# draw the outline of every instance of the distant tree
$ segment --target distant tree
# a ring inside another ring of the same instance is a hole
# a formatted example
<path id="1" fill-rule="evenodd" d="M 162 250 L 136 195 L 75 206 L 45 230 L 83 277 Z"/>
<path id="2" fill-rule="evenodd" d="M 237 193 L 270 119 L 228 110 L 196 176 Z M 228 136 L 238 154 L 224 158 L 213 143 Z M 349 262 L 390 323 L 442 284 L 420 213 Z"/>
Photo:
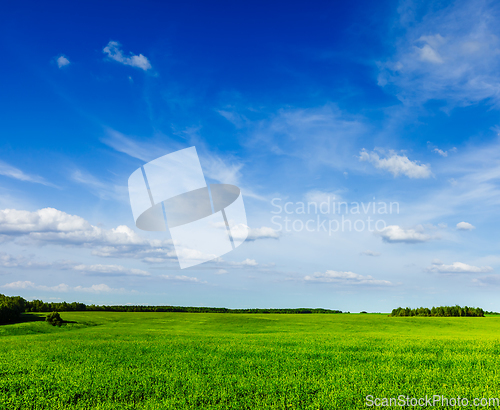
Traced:
<path id="1" fill-rule="evenodd" d="M 63 321 L 58 312 L 52 312 L 47 315 L 45 320 L 49 323 L 54 326 L 61 326 L 63 322 Z"/>

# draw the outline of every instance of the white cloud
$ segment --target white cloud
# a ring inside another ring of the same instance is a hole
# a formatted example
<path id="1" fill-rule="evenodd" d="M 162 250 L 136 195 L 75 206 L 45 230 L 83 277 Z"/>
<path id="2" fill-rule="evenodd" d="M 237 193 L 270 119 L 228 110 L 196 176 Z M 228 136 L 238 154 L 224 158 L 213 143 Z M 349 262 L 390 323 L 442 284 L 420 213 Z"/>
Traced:
<path id="1" fill-rule="evenodd" d="M 33 260 L 33 257 L 28 257 L 20 255 L 18 256 L 14 256 L 0 251 L 0 266 L 11 268 L 46 268 L 51 266 L 51 263 L 40 262 Z"/>
<path id="2" fill-rule="evenodd" d="M 266 238 L 274 239 L 278 239 L 279 237 L 279 232 L 269 227 L 262 227 L 260 228 L 250 228 L 248 232 L 247 241 L 254 241 L 260 239 L 268 239 Z"/>
<path id="3" fill-rule="evenodd" d="M 216 272 L 214 273 L 216 274 L 220 274 L 218 275 L 223 274 L 227 274 L 228 272 L 228 271 L 224 269 L 221 269 Z"/>
<path id="4" fill-rule="evenodd" d="M 434 148 L 432 152 L 436 153 L 444 157 L 447 157 L 448 156 L 448 152 L 446 151 L 444 151 L 438 148 Z"/>
<path id="5" fill-rule="evenodd" d="M 433 152 L 443 157 L 448 157 L 449 152 L 454 153 L 456 153 L 458 148 L 454 147 L 448 150 L 450 151 L 445 151 L 437 147 L 429 141 L 427 143 L 428 148 Z"/>
<path id="6" fill-rule="evenodd" d="M 366 250 L 361 252 L 361 255 L 370 256 L 376 257 L 381 255 L 380 253 L 369 250 Z"/>
<path id="7" fill-rule="evenodd" d="M 256 122 L 251 140 L 246 143 L 258 156 L 266 159 L 270 157 L 275 161 L 275 156 L 280 156 L 284 162 L 284 172 L 297 172 L 297 159 L 302 160 L 307 163 L 322 164 L 335 168 L 343 172 L 357 166 L 352 161 L 352 153 L 359 140 L 369 133 L 368 122 L 362 118 L 342 111 L 332 103 L 325 106 L 305 109 L 281 109 L 268 120 Z M 288 164 L 287 158 L 292 159 Z"/>
<path id="8" fill-rule="evenodd" d="M 199 279 L 195 277 L 191 277 L 184 275 L 161 275 L 159 276 L 163 278 L 172 281 L 186 282 L 199 283 L 207 283 L 206 281 L 202 281 Z"/>
<path id="9" fill-rule="evenodd" d="M 105 275 L 114 276 L 152 276 L 149 272 L 143 270 L 137 269 L 129 269 L 119 265 L 107 265 L 99 264 L 89 265 L 81 264 L 73 267 L 74 270 L 80 271 L 89 274 Z"/>
<path id="10" fill-rule="evenodd" d="M 71 173 L 70 178 L 74 181 L 87 187 L 92 194 L 102 199 L 111 199 L 129 202 L 128 187 L 126 186 L 119 186 L 104 182 L 98 179 L 85 170 L 77 169 Z"/>
<path id="11" fill-rule="evenodd" d="M 2 287 L 8 289 L 33 289 L 41 291 L 62 292 L 66 293 L 69 292 L 102 293 L 113 293 L 117 292 L 122 293 L 126 291 L 123 288 L 117 289 L 112 288 L 105 284 L 96 284 L 89 287 L 78 286 L 74 287 L 69 286 L 63 283 L 55 286 L 36 285 L 36 284 L 30 281 L 18 281 L 3 285 Z"/>
<path id="12" fill-rule="evenodd" d="M 305 276 L 303 280 L 311 282 L 328 283 L 333 283 L 347 285 L 372 285 L 389 286 L 393 284 L 390 281 L 382 280 L 375 280 L 372 276 L 368 275 L 365 276 L 351 272 L 336 271 L 328 270 L 324 273 L 317 272 L 312 275 Z"/>
<path id="13" fill-rule="evenodd" d="M 33 269 L 45 269 L 50 268 L 54 269 L 73 270 L 89 275 L 106 276 L 152 276 L 149 272 L 139 269 L 129 268 L 119 265 L 111 265 L 97 264 L 89 265 L 67 261 L 61 261 L 47 262 L 35 260 L 33 256 L 28 257 L 20 255 L 16 256 L 10 255 L 6 253 L 0 252 L 0 266 L 10 268 Z"/>
<path id="14" fill-rule="evenodd" d="M 56 62 L 58 66 L 60 69 L 70 64 L 70 62 L 65 56 L 61 55 L 56 60 Z"/>
<path id="15" fill-rule="evenodd" d="M 27 234 L 35 232 L 63 232 L 86 231 L 91 230 L 92 226 L 81 217 L 67 214 L 53 208 L 46 208 L 33 212 L 21 210 L 9 209 L 0 210 L 0 233 L 5 234 Z"/>
<path id="16" fill-rule="evenodd" d="M 250 228 L 246 225 L 242 224 L 235 224 L 233 220 L 229 220 L 228 223 L 231 230 L 231 234 L 234 239 L 241 240 L 253 241 L 261 239 L 279 239 L 281 233 L 269 227 L 254 228 Z M 216 228 L 223 229 L 227 229 L 227 228 L 224 222 L 211 224 Z"/>
<path id="17" fill-rule="evenodd" d="M 250 259 L 248 258 L 241 262 L 241 265 L 246 266 L 257 266 L 258 264 L 254 259 Z"/>
<path id="18" fill-rule="evenodd" d="M 493 268 L 489 266 L 478 267 L 459 262 L 455 262 L 450 265 L 446 265 L 442 262 L 438 260 L 434 260 L 432 266 L 425 269 L 429 272 L 442 273 L 484 273 L 491 272 Z"/>
<path id="19" fill-rule="evenodd" d="M 102 142 L 117 151 L 146 162 L 148 162 L 158 157 L 180 149 L 186 148 L 187 147 L 172 141 L 168 141 L 168 145 L 164 143 L 165 138 L 159 139 L 152 139 L 144 141 L 136 141 L 136 139 L 125 135 L 117 131 L 107 127 L 107 136 L 101 140 Z"/>
<path id="20" fill-rule="evenodd" d="M 417 229 L 404 229 L 397 225 L 391 225 L 376 234 L 380 235 L 384 241 L 390 243 L 415 243 L 426 242 L 432 239 L 436 239 L 437 238 L 424 233 L 422 227 L 417 227 Z"/>
<path id="21" fill-rule="evenodd" d="M 134 246 L 168 246 L 172 241 L 149 240 L 142 238 L 131 229 L 124 225 L 111 229 L 105 229 L 94 226 L 79 216 L 71 215 L 53 208 L 45 208 L 34 212 L 11 209 L 0 210 L 0 234 L 11 235 L 13 239 L 21 235 L 28 239 L 42 243 L 56 243 L 66 245 L 83 245 Z"/>
<path id="22" fill-rule="evenodd" d="M 206 177 L 224 183 L 236 185 L 239 185 L 239 180 L 241 176 L 240 170 L 243 166 L 243 164 L 230 158 L 225 158 L 223 159 L 213 154 L 204 151 L 200 157 L 200 161 Z"/>
<path id="23" fill-rule="evenodd" d="M 417 50 L 421 60 L 430 62 L 438 64 L 442 64 L 443 62 L 442 58 L 439 55 L 429 44 L 425 44 L 422 48 L 416 47 Z"/>
<path id="24" fill-rule="evenodd" d="M 39 176 L 26 174 L 21 170 L 10 165 L 0 160 L 0 175 L 6 176 L 15 179 L 22 181 L 36 183 L 44 185 L 49 186 L 55 187 L 56 186 L 48 182 L 43 178 Z"/>
<path id="25" fill-rule="evenodd" d="M 120 43 L 114 41 L 110 41 L 104 48 L 102 52 L 108 55 L 108 57 L 120 63 L 134 67 L 136 67 L 146 71 L 152 68 L 152 67 L 149 61 L 143 54 L 135 55 L 131 53 L 128 57 L 123 55 L 123 52 L 120 48 Z"/>
<path id="26" fill-rule="evenodd" d="M 341 196 L 337 193 L 331 192 L 325 192 L 316 190 L 312 190 L 312 191 L 307 192 L 305 196 L 305 201 L 315 203 L 319 206 L 320 203 L 325 202 L 337 201 L 337 202 L 341 200 Z"/>
<path id="27" fill-rule="evenodd" d="M 108 136 L 102 140 L 102 142 L 119 152 L 141 160 L 147 162 L 175 151 L 186 148 L 186 144 L 180 144 L 174 141 L 169 141 L 165 144 L 165 138 L 158 140 L 154 139 L 138 142 L 133 138 L 126 136 L 119 132 L 108 128 L 107 132 Z M 241 175 L 240 171 L 244 164 L 237 159 L 229 156 L 223 158 L 205 149 L 200 141 L 191 141 L 191 145 L 196 145 L 198 155 L 204 172 L 206 177 L 222 183 L 237 185 L 239 186 L 239 180 Z M 241 188 L 246 196 L 250 196 L 259 199 L 263 198 L 249 190 Z M 188 133 L 188 137 L 196 140 L 192 133 Z"/>
<path id="28" fill-rule="evenodd" d="M 499 22 L 500 8 L 498 2 L 484 1 L 467 1 L 443 2 L 440 6 L 426 8 L 425 3 L 418 3 L 411 0 L 406 0 L 400 5 L 401 28 L 407 32 L 397 40 L 395 55 L 387 62 L 380 64 L 379 84 L 394 92 L 403 101 L 408 104 L 419 104 L 431 99 L 446 100 L 449 106 L 466 106 L 489 98 L 497 106 L 500 102 L 500 81 L 498 74 L 500 67 L 500 35 Z"/>
<path id="29" fill-rule="evenodd" d="M 411 161 L 407 156 L 399 155 L 395 151 L 390 151 L 387 158 L 380 158 L 379 154 L 375 152 L 369 152 L 364 149 L 360 152 L 359 161 L 366 161 L 372 163 L 376 168 L 388 171 L 396 177 L 400 175 L 405 175 L 411 178 L 429 178 L 432 174 L 429 165 L 419 164 L 418 161 Z"/>
<path id="30" fill-rule="evenodd" d="M 488 275 L 481 277 L 472 279 L 472 281 L 481 286 L 499 286 L 500 284 L 500 275 Z"/>
<path id="31" fill-rule="evenodd" d="M 467 230 L 467 231 L 475 229 L 475 226 L 467 222 L 461 222 L 457 224 L 456 227 L 459 230 Z"/>

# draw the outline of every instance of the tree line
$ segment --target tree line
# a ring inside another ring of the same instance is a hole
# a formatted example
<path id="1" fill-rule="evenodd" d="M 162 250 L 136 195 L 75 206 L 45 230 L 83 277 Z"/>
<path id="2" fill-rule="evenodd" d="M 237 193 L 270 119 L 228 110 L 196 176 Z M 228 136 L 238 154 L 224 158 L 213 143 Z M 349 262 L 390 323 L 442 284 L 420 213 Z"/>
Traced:
<path id="1" fill-rule="evenodd" d="M 11 323 L 17 321 L 19 317 L 19 315 L 25 311 L 25 307 L 26 301 L 22 297 L 18 296 L 11 297 L 0 294 L 0 323 Z"/>
<path id="2" fill-rule="evenodd" d="M 318 308 L 309 308 L 261 309 L 234 309 L 211 307 L 199 307 L 167 306 L 122 305 L 115 305 L 111 306 L 103 305 L 87 305 L 83 303 L 52 302 L 48 303 L 40 300 L 35 300 L 31 301 L 26 301 L 26 312 L 79 311 L 99 311 L 122 312 L 175 312 L 198 313 L 286 313 L 309 314 L 320 314 L 344 313 L 340 310 L 334 310 Z"/>
<path id="3" fill-rule="evenodd" d="M 292 308 L 276 309 L 272 308 L 266 309 L 234 309 L 211 307 L 197 307 L 169 306 L 119 305 L 108 306 L 106 305 L 87 305 L 83 303 L 75 302 L 70 303 L 64 302 L 46 302 L 39 300 L 27 301 L 20 296 L 10 297 L 0 294 L 0 323 L 9 323 L 17 320 L 22 312 L 60 312 L 83 311 L 135 312 L 175 312 L 198 313 L 258 313 L 262 314 L 269 313 L 279 313 L 283 314 L 287 313 L 302 314 L 339 314 L 344 313 L 340 310 L 335 310 L 319 308 Z"/>
<path id="4" fill-rule="evenodd" d="M 481 308 L 467 307 L 468 306 L 461 307 L 457 305 L 455 306 L 446 306 L 432 307 L 431 309 L 422 307 L 414 309 L 408 307 L 404 308 L 400 307 L 393 309 L 389 316 L 394 317 L 419 316 L 433 317 L 431 316 L 440 317 L 484 317 L 485 312 Z"/>

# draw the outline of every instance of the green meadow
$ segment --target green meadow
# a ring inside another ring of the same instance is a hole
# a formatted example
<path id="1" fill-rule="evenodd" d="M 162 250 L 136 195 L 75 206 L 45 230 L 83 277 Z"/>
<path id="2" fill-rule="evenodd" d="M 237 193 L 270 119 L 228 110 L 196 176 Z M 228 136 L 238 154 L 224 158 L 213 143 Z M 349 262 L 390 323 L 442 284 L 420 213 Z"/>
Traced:
<path id="1" fill-rule="evenodd" d="M 418 398 L 437 394 L 449 397 L 483 398 L 500 397 L 500 317 L 391 317 L 381 314 L 259 314 L 62 312 L 61 317 L 69 322 L 58 328 L 41 321 L 32 321 L 0 326 L 0 409 L 358 409 L 367 408 L 365 398 L 368 394 L 378 398 L 405 396 Z M 44 314 L 26 316 L 43 318 Z"/>

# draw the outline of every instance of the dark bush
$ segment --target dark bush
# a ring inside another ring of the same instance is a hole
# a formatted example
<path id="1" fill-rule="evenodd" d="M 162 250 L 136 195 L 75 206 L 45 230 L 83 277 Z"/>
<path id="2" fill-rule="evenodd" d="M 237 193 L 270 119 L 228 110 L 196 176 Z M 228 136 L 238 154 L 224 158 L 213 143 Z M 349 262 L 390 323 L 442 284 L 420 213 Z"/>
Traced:
<path id="1" fill-rule="evenodd" d="M 54 326 L 61 326 L 63 322 L 63 321 L 58 312 L 52 312 L 47 315 L 45 320 Z"/>

